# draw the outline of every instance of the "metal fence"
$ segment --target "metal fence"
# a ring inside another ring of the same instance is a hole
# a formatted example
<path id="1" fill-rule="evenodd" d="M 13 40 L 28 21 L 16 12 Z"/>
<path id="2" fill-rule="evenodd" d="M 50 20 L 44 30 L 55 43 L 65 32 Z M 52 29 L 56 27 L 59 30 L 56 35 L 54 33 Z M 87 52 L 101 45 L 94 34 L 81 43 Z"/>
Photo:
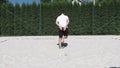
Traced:
<path id="1" fill-rule="evenodd" d="M 69 4 L 67 5 L 59 5 L 41 4 L 37 4 L 33 3 L 33 4 L 26 5 L 28 4 L 23 4 L 22 6 L 18 5 L 13 6 L 12 4 L 2 5 L 0 8 L 1 8 L 0 13 L 0 33 L 1 36 L 12 36 L 35 35 L 56 35 L 58 34 L 57 27 L 55 24 L 55 20 L 56 18 L 59 14 L 59 10 L 62 8 L 65 10 L 67 15 L 69 16 L 70 20 L 69 30 L 69 34 L 74 35 L 107 35 L 105 34 L 114 35 L 119 35 L 120 33 L 120 25 L 119 23 L 120 19 L 120 15 L 119 11 L 120 11 L 119 5 L 117 6 L 106 6 L 98 7 L 100 6 L 87 5 L 79 6 L 77 5 L 73 6 Z"/>

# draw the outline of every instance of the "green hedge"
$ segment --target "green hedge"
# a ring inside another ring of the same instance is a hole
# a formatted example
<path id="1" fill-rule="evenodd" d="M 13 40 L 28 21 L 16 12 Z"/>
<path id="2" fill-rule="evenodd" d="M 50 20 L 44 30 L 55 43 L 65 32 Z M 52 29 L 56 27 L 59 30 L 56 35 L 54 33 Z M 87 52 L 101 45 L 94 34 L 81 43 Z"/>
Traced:
<path id="1" fill-rule="evenodd" d="M 32 35 L 57 35 L 58 33 L 58 28 L 55 23 L 55 20 L 58 15 L 60 15 L 60 11 L 61 9 L 65 10 L 66 14 L 68 15 L 70 19 L 69 30 L 69 34 L 74 35 L 120 35 L 120 15 L 119 10 L 120 12 L 120 4 L 118 3 L 110 5 L 106 4 L 108 5 L 103 4 L 101 7 L 97 6 L 92 6 L 92 4 L 89 4 L 80 6 L 76 5 L 72 6 L 71 4 L 67 3 L 51 3 L 53 4 L 48 3 L 36 4 L 37 3 L 27 4 L 23 3 L 22 5 L 16 4 L 15 6 L 12 4 L 2 4 L 0 7 L 0 35 L 3 36 L 15 36 Z"/>

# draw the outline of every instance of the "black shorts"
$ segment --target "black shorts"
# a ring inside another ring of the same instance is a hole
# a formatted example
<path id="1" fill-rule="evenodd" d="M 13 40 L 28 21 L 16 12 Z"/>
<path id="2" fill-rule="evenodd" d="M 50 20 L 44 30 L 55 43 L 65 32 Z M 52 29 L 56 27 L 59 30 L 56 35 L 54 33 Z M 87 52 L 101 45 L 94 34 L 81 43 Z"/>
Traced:
<path id="1" fill-rule="evenodd" d="M 59 29 L 59 38 L 62 38 L 64 36 L 68 36 L 68 28 L 66 28 L 65 32 L 62 27 L 62 30 Z"/>

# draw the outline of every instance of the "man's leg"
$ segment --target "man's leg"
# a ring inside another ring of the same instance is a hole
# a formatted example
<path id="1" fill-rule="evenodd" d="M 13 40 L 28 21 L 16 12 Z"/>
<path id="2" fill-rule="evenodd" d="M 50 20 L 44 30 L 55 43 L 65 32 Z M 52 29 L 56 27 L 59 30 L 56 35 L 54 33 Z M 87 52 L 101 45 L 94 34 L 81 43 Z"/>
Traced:
<path id="1" fill-rule="evenodd" d="M 63 31 L 59 29 L 59 48 L 63 47 L 62 46 L 63 36 Z"/>
<path id="2" fill-rule="evenodd" d="M 69 36 L 64 36 L 64 39 L 67 39 L 68 37 Z"/>
<path id="3" fill-rule="evenodd" d="M 61 48 L 62 42 L 62 38 L 59 38 L 59 48 Z"/>
<path id="4" fill-rule="evenodd" d="M 68 37 L 68 28 L 66 28 L 66 30 L 64 32 L 64 39 L 67 39 Z"/>
<path id="5" fill-rule="evenodd" d="M 64 43 L 64 39 L 65 39 L 63 34 L 62 39 L 62 41 L 60 42 Z"/>

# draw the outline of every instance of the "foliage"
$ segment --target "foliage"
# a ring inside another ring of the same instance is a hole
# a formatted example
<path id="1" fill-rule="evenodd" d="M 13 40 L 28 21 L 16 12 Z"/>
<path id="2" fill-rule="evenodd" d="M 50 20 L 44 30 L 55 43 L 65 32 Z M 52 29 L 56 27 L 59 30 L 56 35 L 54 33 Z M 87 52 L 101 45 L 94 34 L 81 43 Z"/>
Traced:
<path id="1" fill-rule="evenodd" d="M 41 0 L 41 2 L 46 3 L 47 2 L 51 2 L 51 0 Z"/>
<path id="2" fill-rule="evenodd" d="M 51 3 L 46 3 L 36 4 L 35 2 L 31 4 L 27 4 L 23 3 L 21 6 L 18 4 L 17 3 L 14 7 L 13 4 L 2 4 L 2 6 L 0 8 L 0 35 L 3 36 L 15 36 L 32 35 L 57 35 L 58 33 L 58 28 L 55 23 L 55 21 L 56 17 L 60 15 L 59 11 L 62 9 L 65 10 L 66 14 L 67 15 L 68 15 L 70 19 L 69 30 L 69 34 L 74 35 L 107 35 L 105 34 L 114 35 L 120 35 L 120 22 L 119 24 L 120 18 L 120 12 L 119 14 L 120 9 L 120 5 L 119 3 L 115 3 L 112 5 L 106 4 L 102 4 L 104 5 L 100 7 L 98 6 L 93 6 L 91 3 L 86 5 L 78 6 L 80 5 L 75 5 L 73 6 L 69 3 L 57 3 L 49 4 Z"/>

